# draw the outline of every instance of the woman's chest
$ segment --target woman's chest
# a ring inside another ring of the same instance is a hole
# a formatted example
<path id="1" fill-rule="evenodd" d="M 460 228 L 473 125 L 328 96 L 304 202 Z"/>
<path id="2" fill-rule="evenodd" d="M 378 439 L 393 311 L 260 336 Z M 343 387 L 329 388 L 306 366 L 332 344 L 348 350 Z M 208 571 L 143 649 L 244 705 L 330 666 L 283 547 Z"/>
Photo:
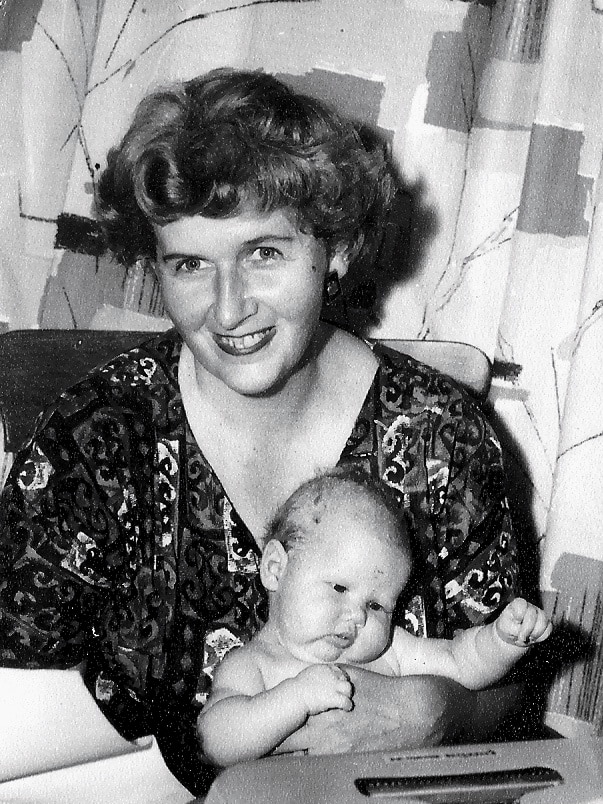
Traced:
<path id="1" fill-rule="evenodd" d="M 324 422 L 309 428 L 299 421 L 298 426 L 274 427 L 263 431 L 251 430 L 246 433 L 222 429 L 219 441 L 211 440 L 201 447 L 202 453 L 220 482 L 226 496 L 257 542 L 261 545 L 266 527 L 279 505 L 283 503 L 297 487 L 320 471 L 336 464 L 347 440 L 338 436 Z"/>

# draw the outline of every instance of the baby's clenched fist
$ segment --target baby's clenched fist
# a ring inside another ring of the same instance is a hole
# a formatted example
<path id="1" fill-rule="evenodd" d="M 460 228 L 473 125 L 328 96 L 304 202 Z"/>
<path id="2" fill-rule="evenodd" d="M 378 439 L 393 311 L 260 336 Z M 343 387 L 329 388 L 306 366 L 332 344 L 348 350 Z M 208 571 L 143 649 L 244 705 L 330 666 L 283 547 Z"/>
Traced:
<path id="1" fill-rule="evenodd" d="M 312 715 L 332 709 L 341 709 L 349 712 L 353 707 L 352 697 L 353 693 L 353 686 L 347 674 L 340 666 L 333 664 L 316 664 L 308 667 L 301 671 L 296 678 L 300 695 L 304 701 L 308 715 Z"/>
<path id="2" fill-rule="evenodd" d="M 522 598 L 515 598 L 506 607 L 495 622 L 496 630 L 501 639 L 508 643 L 521 647 L 526 647 L 544 640 L 551 634 L 552 626 L 545 612 L 541 609 Z"/>

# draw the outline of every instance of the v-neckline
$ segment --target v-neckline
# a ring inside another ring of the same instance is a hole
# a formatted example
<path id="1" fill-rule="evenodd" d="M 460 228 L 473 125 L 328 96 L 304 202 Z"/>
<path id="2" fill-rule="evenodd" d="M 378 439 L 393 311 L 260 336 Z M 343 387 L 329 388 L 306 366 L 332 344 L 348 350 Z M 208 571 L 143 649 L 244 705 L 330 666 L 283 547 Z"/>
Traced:
<path id="1" fill-rule="evenodd" d="M 201 447 L 196 432 L 198 422 L 196 418 L 194 401 L 199 392 L 197 387 L 194 357 L 188 346 L 182 342 L 177 368 L 176 376 L 186 420 L 186 426 L 194 440 L 196 448 L 202 461 L 211 474 L 220 495 L 225 501 L 224 516 L 240 525 L 244 532 L 246 541 L 252 544 L 257 554 L 261 554 L 261 549 L 252 531 L 238 512 L 219 475 Z M 378 387 L 380 375 L 383 367 L 381 354 L 375 345 L 365 341 L 377 359 L 375 371 L 336 464 L 338 466 L 356 453 L 365 453 L 361 448 L 369 433 L 365 433 L 355 439 L 355 433 L 363 430 L 361 423 L 366 420 L 372 425 L 374 418 L 373 412 L 374 404 L 374 389 Z"/>

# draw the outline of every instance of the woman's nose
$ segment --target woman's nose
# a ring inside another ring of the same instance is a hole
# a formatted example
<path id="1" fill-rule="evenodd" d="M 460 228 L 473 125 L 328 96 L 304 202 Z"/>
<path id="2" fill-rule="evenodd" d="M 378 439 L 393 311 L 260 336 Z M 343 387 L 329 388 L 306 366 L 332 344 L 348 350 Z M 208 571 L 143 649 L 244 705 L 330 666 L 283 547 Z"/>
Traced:
<path id="1" fill-rule="evenodd" d="M 246 283 L 237 268 L 233 266 L 218 272 L 216 283 L 214 305 L 214 315 L 217 325 L 226 330 L 233 330 L 243 321 L 256 312 L 256 306 L 247 291 Z"/>

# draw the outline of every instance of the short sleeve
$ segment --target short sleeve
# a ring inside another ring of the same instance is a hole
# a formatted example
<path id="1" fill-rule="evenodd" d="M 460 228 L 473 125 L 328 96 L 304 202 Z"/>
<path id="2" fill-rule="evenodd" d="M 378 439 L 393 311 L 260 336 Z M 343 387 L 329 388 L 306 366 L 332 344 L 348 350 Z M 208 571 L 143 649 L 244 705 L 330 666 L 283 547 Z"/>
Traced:
<path id="1" fill-rule="evenodd" d="M 466 392 L 446 376 L 409 358 L 385 356 L 382 374 L 378 418 L 380 475 L 396 493 L 414 540 L 417 559 L 415 569 L 417 595 L 406 602 L 405 625 L 413 632 L 434 637 L 452 637 L 455 631 L 485 622 L 517 594 L 518 580 L 517 555 L 506 495 L 506 483 L 500 444 L 480 405 Z"/>
<path id="2" fill-rule="evenodd" d="M 115 702 L 122 693 L 125 701 L 142 701 L 150 685 L 163 678 L 166 661 L 165 638 L 172 624 L 175 601 L 175 530 L 178 519 L 179 448 L 183 435 L 179 398 L 173 373 L 181 344 L 175 335 L 163 334 L 93 370 L 83 380 L 60 395 L 39 420 L 33 439 L 16 457 L 0 501 L 0 664 L 24 667 L 70 667 L 86 659 L 85 681 L 100 704 L 119 709 Z"/>
<path id="3" fill-rule="evenodd" d="M 2 495 L 0 506 L 0 658 L 1 664 L 31 667 L 69 667 L 82 661 L 91 639 L 95 612 L 102 608 L 100 600 L 110 592 L 112 583 L 102 555 L 112 534 L 116 537 L 116 525 L 102 498 L 92 467 L 85 461 L 71 431 L 66 428 L 65 419 L 56 411 L 38 431 L 33 441 L 17 455 Z"/>
<path id="4" fill-rule="evenodd" d="M 440 437 L 449 444 L 450 460 L 447 482 L 443 488 L 434 482 L 434 492 L 444 497 L 438 524 L 438 565 L 443 584 L 448 623 L 447 633 L 486 622 L 518 593 L 518 577 L 517 554 L 506 493 L 506 481 L 498 438 L 476 404 L 463 404 L 462 413 L 455 425 L 448 425 L 448 438 L 442 433 Z"/>

